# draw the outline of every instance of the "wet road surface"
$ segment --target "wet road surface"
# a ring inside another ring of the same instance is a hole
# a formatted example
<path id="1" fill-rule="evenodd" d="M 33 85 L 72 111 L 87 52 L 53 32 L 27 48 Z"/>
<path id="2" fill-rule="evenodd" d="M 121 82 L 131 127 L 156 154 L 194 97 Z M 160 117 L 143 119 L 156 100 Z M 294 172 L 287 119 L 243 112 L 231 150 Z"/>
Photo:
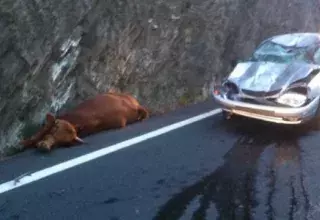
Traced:
<path id="1" fill-rule="evenodd" d="M 292 128 L 241 118 L 230 121 L 223 121 L 220 114 L 187 126 L 101 158 L 0 195 L 0 219 L 129 219 L 160 219 L 229 219 L 320 219 L 320 171 L 320 136 L 318 126 Z M 131 126 L 121 131 L 105 133 L 89 138 L 92 144 L 86 148 L 58 149 L 48 156 L 29 151 L 7 161 L 0 162 L 0 177 L 1 183 L 9 180 L 13 177 L 28 171 L 34 171 L 91 151 L 157 128 L 215 108 L 213 104 L 204 103 L 157 118 L 151 119 L 147 122 Z"/>

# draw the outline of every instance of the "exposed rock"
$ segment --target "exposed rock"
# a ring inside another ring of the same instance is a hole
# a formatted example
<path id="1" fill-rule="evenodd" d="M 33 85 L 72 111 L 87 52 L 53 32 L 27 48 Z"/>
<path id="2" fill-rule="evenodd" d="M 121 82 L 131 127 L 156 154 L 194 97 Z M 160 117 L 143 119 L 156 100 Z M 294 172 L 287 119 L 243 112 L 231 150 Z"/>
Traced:
<path id="1" fill-rule="evenodd" d="M 16 144 L 21 138 L 31 135 L 41 122 L 48 111 L 58 113 L 70 108 L 82 100 L 99 93 L 113 89 L 129 92 L 136 96 L 141 103 L 156 113 L 174 109 L 178 106 L 203 100 L 208 97 L 212 83 L 226 74 L 230 69 L 230 61 L 249 55 L 260 40 L 275 34 L 291 31 L 319 31 L 319 2 L 311 0 L 236 0 L 232 1 L 212 0 L 186 0 L 182 1 L 142 0 L 63 0 L 58 2 L 35 0 L 30 1 L 14 0 L 1 0 L 0 5 L 0 76 L 1 81 L 0 94 L 0 154 L 20 147 Z"/>

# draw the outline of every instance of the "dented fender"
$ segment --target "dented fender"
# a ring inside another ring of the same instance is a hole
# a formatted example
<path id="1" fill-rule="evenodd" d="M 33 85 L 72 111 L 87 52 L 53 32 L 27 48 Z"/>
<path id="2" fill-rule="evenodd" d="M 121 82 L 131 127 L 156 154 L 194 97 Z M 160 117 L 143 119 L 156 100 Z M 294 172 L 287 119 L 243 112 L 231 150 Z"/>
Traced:
<path id="1" fill-rule="evenodd" d="M 319 96 L 320 94 L 320 69 L 318 69 L 314 71 L 317 71 L 317 74 L 310 79 L 308 83 L 307 81 L 307 85 L 309 92 L 308 96 L 312 99 Z"/>

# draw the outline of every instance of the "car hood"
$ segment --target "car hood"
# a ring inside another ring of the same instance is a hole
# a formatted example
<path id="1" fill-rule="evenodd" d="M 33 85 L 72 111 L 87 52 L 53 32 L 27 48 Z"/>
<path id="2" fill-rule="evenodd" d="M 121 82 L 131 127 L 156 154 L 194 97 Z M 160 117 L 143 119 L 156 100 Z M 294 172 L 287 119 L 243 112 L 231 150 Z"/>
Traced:
<path id="1" fill-rule="evenodd" d="M 285 63 L 263 62 L 243 62 L 238 64 L 231 73 L 228 78 L 228 79 L 236 84 L 242 91 L 261 92 L 266 92 L 279 91 L 285 89 L 293 83 L 297 81 L 307 77 L 317 66 L 316 65 L 299 62 Z"/>

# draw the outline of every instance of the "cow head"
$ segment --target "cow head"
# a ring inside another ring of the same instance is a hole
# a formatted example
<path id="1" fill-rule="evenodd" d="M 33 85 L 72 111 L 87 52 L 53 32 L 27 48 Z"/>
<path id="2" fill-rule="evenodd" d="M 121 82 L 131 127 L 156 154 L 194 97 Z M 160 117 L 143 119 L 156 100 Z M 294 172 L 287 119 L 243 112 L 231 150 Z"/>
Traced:
<path id="1" fill-rule="evenodd" d="M 78 143 L 84 143 L 82 139 L 77 136 L 77 132 L 74 126 L 70 123 L 64 120 L 56 119 L 52 114 L 48 113 L 46 117 L 46 122 L 42 129 L 35 135 L 30 139 L 22 142 L 23 146 L 31 145 L 35 145 L 38 149 L 46 151 L 50 151 L 54 146 L 59 145 L 70 145 Z"/>

